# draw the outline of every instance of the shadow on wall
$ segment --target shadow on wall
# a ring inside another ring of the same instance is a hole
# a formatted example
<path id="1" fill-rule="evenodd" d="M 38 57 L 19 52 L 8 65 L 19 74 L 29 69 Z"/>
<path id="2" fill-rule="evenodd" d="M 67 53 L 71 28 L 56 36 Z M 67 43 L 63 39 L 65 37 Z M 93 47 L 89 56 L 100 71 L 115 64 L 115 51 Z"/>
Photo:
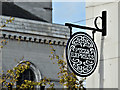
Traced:
<path id="1" fill-rule="evenodd" d="M 104 88 L 104 55 L 103 51 L 104 45 L 104 36 L 102 36 L 101 41 L 101 45 L 100 50 L 101 48 L 100 53 L 100 58 L 99 71 L 100 78 L 99 83 L 99 88 Z"/>

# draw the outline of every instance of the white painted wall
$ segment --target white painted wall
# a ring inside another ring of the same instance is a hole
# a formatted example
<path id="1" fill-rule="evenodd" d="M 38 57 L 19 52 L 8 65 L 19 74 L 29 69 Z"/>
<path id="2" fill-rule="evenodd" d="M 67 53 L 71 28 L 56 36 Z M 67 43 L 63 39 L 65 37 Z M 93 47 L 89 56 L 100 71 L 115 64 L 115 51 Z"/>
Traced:
<path id="1" fill-rule="evenodd" d="M 103 37 L 102 38 L 102 34 L 99 32 L 95 33 L 95 40 L 98 50 L 99 57 L 98 58 L 98 65 L 95 71 L 91 76 L 87 77 L 86 83 L 86 87 L 89 88 L 118 88 L 118 70 L 118 63 L 119 59 L 118 50 L 118 31 L 120 27 L 118 27 L 118 20 L 120 17 L 118 16 L 120 12 L 118 8 L 120 8 L 119 3 L 120 2 L 110 2 L 94 3 L 87 2 L 86 5 L 86 19 L 93 17 L 101 16 L 102 15 L 102 11 L 105 10 L 107 11 L 107 36 Z M 92 27 L 94 27 L 94 19 L 93 19 L 86 21 L 86 25 Z M 99 21 L 100 21 L 99 19 L 98 23 L 98 24 L 102 24 Z M 92 33 L 89 31 L 90 32 L 86 31 L 90 34 Z"/>

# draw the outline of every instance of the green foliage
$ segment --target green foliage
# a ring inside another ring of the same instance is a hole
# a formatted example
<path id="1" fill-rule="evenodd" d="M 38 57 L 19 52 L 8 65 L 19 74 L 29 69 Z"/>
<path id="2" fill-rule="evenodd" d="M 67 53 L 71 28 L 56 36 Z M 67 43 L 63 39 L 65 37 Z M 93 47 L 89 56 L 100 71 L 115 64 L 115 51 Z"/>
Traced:
<path id="1" fill-rule="evenodd" d="M 1 30 L 4 26 L 5 28 L 8 23 L 12 23 L 14 21 L 14 17 L 10 17 L 10 19 L 6 20 L 2 26 L 0 26 L 0 28 Z"/>
<path id="2" fill-rule="evenodd" d="M 5 28 L 8 23 L 12 23 L 14 21 L 14 17 L 12 18 L 11 16 L 10 19 L 6 20 L 4 24 L 1 26 L 0 27 L 1 30 L 4 26 Z M 1 45 L 0 43 L 0 48 L 4 48 L 2 47 L 4 46 L 9 42 L 7 41 L 3 39 L 3 40 L 0 41 Z"/>
<path id="3" fill-rule="evenodd" d="M 84 78 L 80 80 L 77 77 L 73 72 L 70 72 L 68 66 L 67 68 L 67 64 L 65 60 L 60 58 L 60 56 L 56 54 L 56 51 L 54 47 L 53 48 L 51 41 L 49 44 L 51 49 L 49 50 L 51 51 L 50 60 L 52 60 L 53 62 L 53 64 L 55 64 L 54 60 L 55 62 L 56 60 L 59 67 L 59 73 L 58 71 L 57 75 L 58 73 L 59 83 L 67 88 L 72 89 L 76 88 L 80 88 L 80 90 L 84 90 L 84 86 L 83 83 L 86 78 Z M 26 70 L 30 68 L 31 63 L 28 61 L 23 61 L 23 63 L 18 65 L 19 66 L 12 68 L 14 69 L 7 70 L 6 74 L 3 70 L 2 74 L 0 74 L 0 85 L 1 83 L 3 87 L 5 87 L 9 88 L 11 86 L 9 85 L 14 86 L 16 85 L 16 81 L 17 83 L 19 76 L 20 78 L 20 74 L 21 74 Z M 50 78 L 44 77 L 43 79 L 38 82 L 36 82 L 28 80 L 24 80 L 24 83 L 20 84 L 22 85 L 18 85 L 16 86 L 18 89 L 35 88 L 33 87 L 37 85 L 40 86 L 44 86 L 49 85 L 49 89 L 50 88 L 54 89 L 54 83 L 51 82 Z M 4 48 L 2 47 L 5 46 L 8 42 L 5 40 L 1 40 L 1 44 L 0 48 Z M 0 28 L 5 27 L 7 23 L 11 22 L 15 19 L 14 18 L 10 18 L 10 20 L 6 20 L 6 23 L 0 27 Z M 18 41 L 20 41 L 19 38 Z"/>
<path id="4" fill-rule="evenodd" d="M 86 78 L 82 78 L 81 80 L 78 79 L 76 75 L 72 72 L 70 72 L 68 66 L 67 68 L 67 64 L 65 60 L 61 59 L 60 59 L 59 55 L 56 54 L 56 50 L 54 48 L 51 44 L 50 42 L 51 52 L 51 57 L 50 55 L 51 60 L 57 60 L 58 65 L 59 67 L 58 78 L 60 79 L 59 83 L 64 86 L 68 88 L 72 88 L 70 89 L 76 88 L 80 88 L 82 90 L 83 89 L 84 90 L 84 87 L 83 82 L 84 82 Z"/>

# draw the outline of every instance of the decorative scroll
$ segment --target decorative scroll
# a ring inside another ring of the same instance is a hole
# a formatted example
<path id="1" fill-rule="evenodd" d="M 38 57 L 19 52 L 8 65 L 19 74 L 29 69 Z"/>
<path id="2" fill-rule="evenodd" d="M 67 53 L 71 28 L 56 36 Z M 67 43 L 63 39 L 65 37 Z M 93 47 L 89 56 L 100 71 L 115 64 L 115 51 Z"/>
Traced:
<path id="1" fill-rule="evenodd" d="M 66 49 L 66 53 L 67 59 L 69 66 L 74 73 L 80 76 L 84 77 L 88 76 L 93 73 L 97 65 L 98 59 L 98 54 L 96 45 L 91 37 L 87 34 L 83 32 L 78 32 L 74 34 L 73 34 L 69 40 L 68 41 Z"/>

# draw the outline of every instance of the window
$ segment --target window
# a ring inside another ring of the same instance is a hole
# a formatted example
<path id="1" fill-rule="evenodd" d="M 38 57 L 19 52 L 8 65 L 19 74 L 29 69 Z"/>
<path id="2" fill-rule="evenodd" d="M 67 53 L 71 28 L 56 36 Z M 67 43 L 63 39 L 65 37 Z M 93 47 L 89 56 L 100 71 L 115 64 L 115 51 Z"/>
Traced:
<path id="1" fill-rule="evenodd" d="M 17 83 L 16 81 L 16 86 L 19 85 L 21 85 L 23 83 L 24 84 L 25 83 L 24 80 L 30 80 L 35 82 L 39 82 L 41 79 L 41 74 L 38 68 L 37 69 L 37 65 L 36 67 L 34 63 L 33 65 L 33 63 L 29 61 L 31 63 L 30 68 L 26 70 L 21 74 L 20 73 L 20 78 L 19 76 Z M 15 66 L 18 66 L 20 64 L 26 64 L 24 63 L 25 61 L 24 62 L 22 61 Z M 37 85 L 35 86 L 33 87 L 35 88 L 39 88 L 41 87 Z M 30 90 L 32 89 L 28 89 L 26 90 Z M 28 61 L 26 61 L 26 62 L 27 62 Z"/>
<path id="2" fill-rule="evenodd" d="M 33 71 L 29 68 L 30 69 L 25 70 L 21 75 L 20 73 L 20 77 L 19 77 L 17 82 L 15 83 L 18 85 L 22 85 L 20 84 L 24 83 L 24 80 L 29 80 L 34 81 L 35 79 L 35 75 Z"/>

